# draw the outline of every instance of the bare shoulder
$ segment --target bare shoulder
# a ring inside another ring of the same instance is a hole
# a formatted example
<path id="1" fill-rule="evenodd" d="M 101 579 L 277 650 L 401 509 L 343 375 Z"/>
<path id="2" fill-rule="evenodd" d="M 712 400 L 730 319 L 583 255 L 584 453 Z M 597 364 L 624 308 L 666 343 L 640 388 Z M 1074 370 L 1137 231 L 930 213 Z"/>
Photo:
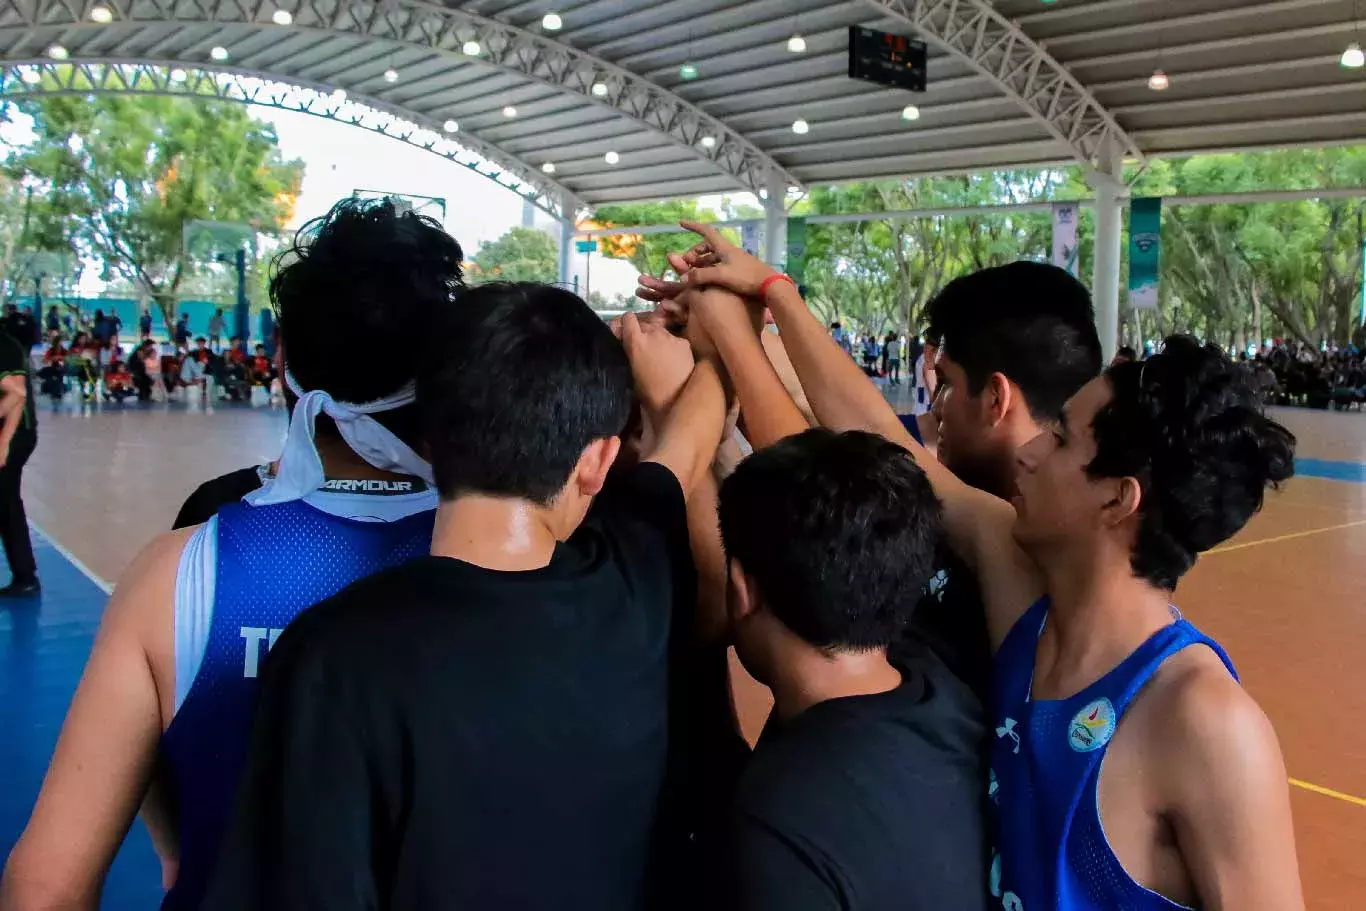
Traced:
<path id="1" fill-rule="evenodd" d="M 119 579 L 105 612 L 105 623 L 131 627 L 150 654 L 163 652 L 174 640 L 173 620 L 176 583 L 180 560 L 188 541 L 203 526 L 193 526 L 158 535 L 142 549 Z"/>
<path id="2" fill-rule="evenodd" d="M 1166 789 L 1180 800 L 1199 803 L 1251 787 L 1270 786 L 1283 790 L 1286 786 L 1284 766 L 1275 732 L 1263 710 L 1233 677 L 1214 651 L 1201 646 L 1191 646 L 1166 661 L 1153 678 L 1145 695 L 1144 723 L 1150 735 L 1149 743 L 1167 757 Z"/>

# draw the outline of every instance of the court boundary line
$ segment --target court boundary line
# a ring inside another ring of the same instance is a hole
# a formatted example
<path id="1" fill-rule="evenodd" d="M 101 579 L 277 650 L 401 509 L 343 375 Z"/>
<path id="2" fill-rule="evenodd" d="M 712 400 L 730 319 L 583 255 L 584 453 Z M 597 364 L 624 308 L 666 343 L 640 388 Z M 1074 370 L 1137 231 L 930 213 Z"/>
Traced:
<path id="1" fill-rule="evenodd" d="M 1366 799 L 1335 790 L 1303 780 L 1289 777 L 1289 783 L 1294 786 L 1310 792 L 1366 808 Z"/>
<path id="2" fill-rule="evenodd" d="M 31 530 L 36 532 L 66 560 L 102 591 L 106 595 L 111 595 L 115 587 L 99 576 L 64 546 L 53 536 L 36 523 L 30 520 L 28 524 Z"/>
<path id="3" fill-rule="evenodd" d="M 1205 556 L 1235 551 L 1265 544 L 1273 544 L 1328 532 L 1339 531 L 1358 527 L 1366 526 L 1366 519 L 1360 519 L 1351 522 L 1287 534 L 1248 542 L 1217 547 L 1207 552 Z"/>

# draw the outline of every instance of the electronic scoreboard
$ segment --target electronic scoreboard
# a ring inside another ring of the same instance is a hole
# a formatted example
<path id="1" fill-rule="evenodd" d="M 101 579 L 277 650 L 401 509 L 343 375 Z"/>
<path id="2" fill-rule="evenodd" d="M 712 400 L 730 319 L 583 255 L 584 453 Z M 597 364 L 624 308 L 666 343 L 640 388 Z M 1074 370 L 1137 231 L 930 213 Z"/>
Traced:
<path id="1" fill-rule="evenodd" d="M 917 92 L 926 92 L 927 78 L 927 47 L 924 41 L 859 26 L 850 26 L 849 31 L 849 77 Z"/>

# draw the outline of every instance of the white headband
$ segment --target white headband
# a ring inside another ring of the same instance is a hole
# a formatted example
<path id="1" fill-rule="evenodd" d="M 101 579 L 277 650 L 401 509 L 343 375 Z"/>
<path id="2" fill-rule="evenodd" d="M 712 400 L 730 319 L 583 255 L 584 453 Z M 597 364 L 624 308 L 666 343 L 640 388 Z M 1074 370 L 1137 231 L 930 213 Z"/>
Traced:
<path id="1" fill-rule="evenodd" d="M 285 444 L 274 478 L 264 486 L 243 498 L 252 505 L 261 506 L 289 502 L 302 499 L 320 488 L 325 480 L 322 463 L 314 442 L 316 416 L 321 412 L 332 419 L 349 447 L 369 464 L 380 470 L 396 472 L 418 477 L 429 483 L 433 481 L 431 466 L 394 434 L 370 416 L 409 405 L 415 401 L 415 387 L 411 382 L 389 396 L 364 404 L 339 403 L 323 390 L 303 391 L 287 367 L 284 373 L 285 384 L 299 397 L 290 421 Z"/>

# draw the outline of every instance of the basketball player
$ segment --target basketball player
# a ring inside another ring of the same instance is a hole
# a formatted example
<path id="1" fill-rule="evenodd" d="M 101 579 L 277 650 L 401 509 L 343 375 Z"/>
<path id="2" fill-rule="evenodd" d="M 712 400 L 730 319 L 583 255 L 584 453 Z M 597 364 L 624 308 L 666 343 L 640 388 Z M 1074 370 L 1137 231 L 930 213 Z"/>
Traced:
<path id="1" fill-rule="evenodd" d="M 1174 587 L 1198 556 L 1236 533 L 1261 506 L 1265 489 L 1291 477 L 1295 439 L 1261 413 L 1243 374 L 1219 350 L 1177 337 L 1148 362 L 1119 365 L 1088 384 L 1066 403 L 1059 426 L 1018 450 L 1015 507 L 961 482 L 914 442 L 879 393 L 827 335 L 790 283 L 707 227 L 684 224 L 704 237 L 686 281 L 691 286 L 720 285 L 770 307 L 817 418 L 832 429 L 875 430 L 913 450 L 944 504 L 949 539 L 981 581 L 995 661 L 993 686 L 995 718 L 990 803 L 1000 857 L 993 866 L 992 892 L 1008 911 L 1048 908 L 1303 908 L 1285 768 L 1274 732 L 1258 706 L 1241 688 L 1223 651 L 1177 615 L 1169 602 Z"/>
<path id="2" fill-rule="evenodd" d="M 290 382 L 299 399 L 276 475 L 244 502 L 226 506 L 204 525 L 162 535 L 146 548 L 125 574 L 111 599 L 29 825 L 9 858 L 0 895 L 3 907 L 96 908 L 105 874 L 160 764 L 174 814 L 157 804 L 147 818 L 171 887 L 164 908 L 198 908 L 239 777 L 260 666 L 268 650 L 297 612 L 361 577 L 428 551 L 436 501 L 428 467 L 404 440 L 416 439 L 412 384 L 416 362 L 395 358 L 373 360 L 365 371 L 353 370 L 348 353 L 364 349 L 399 351 L 449 303 L 461 279 L 461 247 L 434 223 L 389 204 L 345 201 L 303 230 L 271 285 Z"/>

